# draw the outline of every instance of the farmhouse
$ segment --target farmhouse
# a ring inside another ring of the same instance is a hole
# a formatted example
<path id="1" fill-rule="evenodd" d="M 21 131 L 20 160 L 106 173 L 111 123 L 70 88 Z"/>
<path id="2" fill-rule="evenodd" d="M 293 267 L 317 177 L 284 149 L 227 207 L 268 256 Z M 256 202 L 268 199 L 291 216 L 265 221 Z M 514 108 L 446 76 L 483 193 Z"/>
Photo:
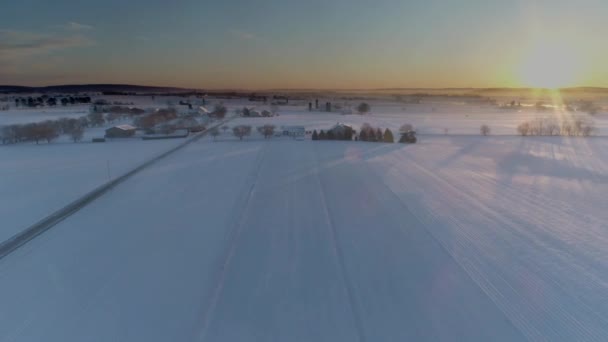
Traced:
<path id="1" fill-rule="evenodd" d="M 135 134 L 136 128 L 130 125 L 120 125 L 116 126 L 106 129 L 105 133 L 105 137 L 108 138 L 124 138 L 133 136 Z"/>
<path id="2" fill-rule="evenodd" d="M 328 132 L 332 132 L 337 136 L 343 136 L 349 132 L 352 134 L 353 130 L 354 129 L 350 126 L 342 123 L 337 123 L 337 124 L 332 127 L 332 128 L 328 130 Z"/>

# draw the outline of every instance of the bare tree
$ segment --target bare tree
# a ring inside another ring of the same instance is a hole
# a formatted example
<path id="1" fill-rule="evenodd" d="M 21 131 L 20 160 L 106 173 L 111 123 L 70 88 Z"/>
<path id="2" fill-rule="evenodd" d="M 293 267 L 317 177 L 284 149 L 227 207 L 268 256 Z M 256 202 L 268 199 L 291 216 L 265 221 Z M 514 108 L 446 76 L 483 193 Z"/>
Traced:
<path id="1" fill-rule="evenodd" d="M 72 128 L 69 134 L 73 142 L 80 142 L 82 139 L 84 134 L 84 130 L 82 127 L 78 126 Z"/>
<path id="2" fill-rule="evenodd" d="M 274 134 L 275 126 L 270 124 L 268 124 L 258 127 L 258 131 L 266 138 L 272 137 Z"/>
<path id="3" fill-rule="evenodd" d="M 215 105 L 214 110 L 212 114 L 214 116 L 221 119 L 222 118 L 224 118 L 227 112 L 227 108 L 222 104 L 224 103 L 220 103 Z"/>
<path id="4" fill-rule="evenodd" d="M 491 130 L 489 126 L 485 124 L 480 126 L 480 133 L 484 136 L 486 136 L 490 134 Z"/>
<path id="5" fill-rule="evenodd" d="M 59 137 L 59 133 L 57 129 L 52 121 L 47 121 L 43 123 L 42 123 L 37 126 L 37 131 L 38 137 L 47 141 L 47 143 L 51 143 L 54 140 Z"/>
<path id="6" fill-rule="evenodd" d="M 545 135 L 553 136 L 561 134 L 560 133 L 560 127 L 558 123 L 553 119 L 548 119 L 544 126 L 545 130 Z"/>
<path id="7" fill-rule="evenodd" d="M 569 136 L 573 135 L 574 130 L 572 124 L 570 123 L 572 122 L 566 121 L 562 123 L 561 130 L 561 135 Z"/>
<path id="8" fill-rule="evenodd" d="M 573 134 L 579 136 L 577 135 L 582 135 L 583 130 L 586 125 L 585 121 L 581 118 L 576 118 L 573 122 L 573 130 L 574 130 Z"/>
<path id="9" fill-rule="evenodd" d="M 537 136 L 542 135 L 545 130 L 544 129 L 544 123 L 543 119 L 535 119 L 529 125 L 529 134 L 532 135 Z"/>
<path id="10" fill-rule="evenodd" d="M 581 134 L 582 135 L 586 137 L 591 136 L 596 129 L 595 126 L 594 122 L 591 121 L 582 127 Z"/>
<path id="11" fill-rule="evenodd" d="M 210 133 L 213 137 L 214 141 L 216 140 L 217 136 L 221 135 L 220 134 L 219 128 L 215 127 L 210 130 Z"/>
<path id="12" fill-rule="evenodd" d="M 525 136 L 529 135 L 530 131 L 530 124 L 527 122 L 525 122 L 517 126 L 517 131 L 521 136 Z"/>
<path id="13" fill-rule="evenodd" d="M 100 126 L 104 124 L 105 122 L 104 116 L 102 113 L 98 112 L 93 112 L 88 115 L 88 119 L 91 125 L 94 126 Z"/>
<path id="14" fill-rule="evenodd" d="M 241 125 L 233 127 L 233 134 L 241 140 L 243 140 L 243 137 L 248 136 L 251 134 L 251 126 L 247 125 Z"/>

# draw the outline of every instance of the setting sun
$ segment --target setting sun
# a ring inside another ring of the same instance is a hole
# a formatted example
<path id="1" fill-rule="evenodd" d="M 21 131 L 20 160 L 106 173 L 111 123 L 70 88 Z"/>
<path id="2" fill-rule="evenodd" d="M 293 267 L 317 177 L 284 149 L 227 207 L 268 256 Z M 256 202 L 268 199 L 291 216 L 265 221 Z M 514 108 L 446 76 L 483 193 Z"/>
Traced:
<path id="1" fill-rule="evenodd" d="M 580 79 L 583 65 L 580 54 L 575 50 L 567 47 L 562 44 L 553 43 L 555 44 L 538 44 L 534 46 L 523 56 L 519 69 L 519 75 L 522 85 L 539 88 L 556 88 L 572 86 Z"/>

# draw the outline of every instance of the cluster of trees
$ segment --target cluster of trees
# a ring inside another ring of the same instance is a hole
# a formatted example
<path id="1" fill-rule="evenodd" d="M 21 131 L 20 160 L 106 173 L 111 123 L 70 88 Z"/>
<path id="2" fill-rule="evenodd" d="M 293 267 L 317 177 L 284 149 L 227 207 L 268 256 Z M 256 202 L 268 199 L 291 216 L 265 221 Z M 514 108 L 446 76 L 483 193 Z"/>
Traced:
<path id="1" fill-rule="evenodd" d="M 540 118 L 530 121 L 524 122 L 517 127 L 517 133 L 522 136 L 589 136 L 593 134 L 595 130 L 595 125 L 593 121 L 578 118 L 564 119 L 560 121 L 553 119 Z"/>
<path id="2" fill-rule="evenodd" d="M 368 113 L 371 109 L 370 105 L 364 102 L 357 106 L 357 110 L 360 114 L 364 114 Z"/>
<path id="3" fill-rule="evenodd" d="M 50 97 L 46 95 L 36 97 L 27 97 L 15 98 L 15 107 L 34 107 L 47 106 L 51 107 L 59 105 L 65 106 L 69 105 L 80 104 L 87 104 L 91 103 L 91 98 L 88 96 L 82 96 Z"/>
<path id="4" fill-rule="evenodd" d="M 140 108 L 134 107 L 128 107 L 115 105 L 111 106 L 94 105 L 92 108 L 92 112 L 107 113 L 113 115 L 116 119 L 121 118 L 133 117 L 144 114 L 146 111 Z"/>
<path id="5" fill-rule="evenodd" d="M 587 113 L 591 115 L 594 115 L 598 113 L 602 108 L 598 106 L 597 106 L 591 101 L 581 101 L 578 107 L 578 111 Z"/>
<path id="6" fill-rule="evenodd" d="M 372 142 L 381 142 L 394 143 L 394 136 L 391 130 L 387 128 L 383 132 L 381 128 L 373 128 L 370 124 L 366 123 L 361 127 L 357 140 Z M 315 129 L 312 134 L 312 140 L 344 140 L 348 141 L 352 140 L 356 132 L 346 125 L 343 130 L 329 130 L 326 132 L 322 129 L 318 134 Z"/>
<path id="7" fill-rule="evenodd" d="M 217 118 L 222 119 L 226 116 L 227 112 L 227 108 L 221 103 L 214 105 L 214 109 L 212 113 L 211 114 L 212 117 L 216 117 Z"/>
<path id="8" fill-rule="evenodd" d="M 146 129 L 151 129 L 160 124 L 176 119 L 178 116 L 177 110 L 174 108 L 166 108 L 160 109 L 152 113 L 145 115 L 138 116 L 134 121 L 134 125 Z"/>
<path id="9" fill-rule="evenodd" d="M 343 140 L 348 141 L 352 140 L 355 133 L 349 126 L 345 126 L 343 130 L 329 130 L 326 132 L 322 129 L 318 134 L 315 129 L 312 134 L 312 140 Z"/>
<path id="10" fill-rule="evenodd" d="M 237 137 L 241 140 L 245 137 L 251 135 L 252 131 L 252 127 L 248 125 L 239 125 L 232 128 L 233 135 Z M 257 127 L 257 131 L 267 139 L 273 136 L 276 126 L 271 124 L 267 124 L 262 126 Z M 219 127 L 214 127 L 208 132 L 213 136 L 214 140 L 221 134 Z M 225 131 L 230 129 L 227 125 L 220 128 Z"/>
<path id="11" fill-rule="evenodd" d="M 381 142 L 394 143 L 394 137 L 392 131 L 388 128 L 383 131 L 379 128 L 373 128 L 369 123 L 364 123 L 361 128 L 359 135 L 358 140 L 364 141 L 375 142 Z"/>
<path id="12" fill-rule="evenodd" d="M 232 128 L 234 136 L 238 137 L 241 141 L 245 136 L 249 136 L 250 135 L 252 130 L 251 126 L 247 125 L 239 125 Z"/>
<path id="13" fill-rule="evenodd" d="M 256 110 L 250 109 L 246 107 L 242 109 L 237 111 L 237 115 L 241 115 L 245 117 L 271 117 L 277 115 L 277 113 L 279 109 L 279 107 L 275 105 L 271 105 L 270 110 L 263 110 L 260 112 Z"/>
<path id="14" fill-rule="evenodd" d="M 491 132 L 491 130 L 489 126 L 485 124 L 480 126 L 480 133 L 484 136 L 486 136 L 490 134 Z"/>
<path id="15" fill-rule="evenodd" d="M 88 120 L 85 116 L 80 118 L 63 118 L 56 120 L 48 120 L 43 122 L 23 124 L 15 124 L 2 127 L 1 135 L 3 144 L 11 144 L 23 142 L 35 142 L 37 145 L 41 140 L 50 143 L 62 134 L 67 134 L 74 142 L 78 142 L 82 140 L 84 133 L 84 127 L 88 127 Z"/>

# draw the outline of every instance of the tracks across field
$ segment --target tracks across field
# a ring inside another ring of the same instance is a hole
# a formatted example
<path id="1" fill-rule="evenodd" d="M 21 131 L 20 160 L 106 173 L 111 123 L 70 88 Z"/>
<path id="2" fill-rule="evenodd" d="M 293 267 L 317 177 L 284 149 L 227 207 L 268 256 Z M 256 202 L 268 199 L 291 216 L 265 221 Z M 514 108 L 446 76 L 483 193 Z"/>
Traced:
<path id="1" fill-rule="evenodd" d="M 411 212 L 429 227 L 429 231 L 523 334 L 530 340 L 539 340 L 551 335 L 556 338 L 565 332 L 564 327 L 568 327 L 567 336 L 574 340 L 600 341 L 605 334 L 606 321 L 601 312 L 587 302 L 584 294 L 574 292 L 576 280 L 557 279 L 575 270 L 577 274 L 586 275 L 586 288 L 594 288 L 594 293 L 602 290 L 592 271 L 577 266 L 577 259 L 585 260 L 584 265 L 590 265 L 592 260 L 580 255 L 574 255 L 559 239 L 542 230 L 548 224 L 536 220 L 538 216 L 545 218 L 556 227 L 567 222 L 569 207 L 555 208 L 548 204 L 560 204 L 544 196 L 533 200 L 516 192 L 507 185 L 496 184 L 496 180 L 480 172 L 473 177 L 476 193 L 472 192 L 450 177 L 434 171 L 405 154 L 390 156 L 390 164 L 397 170 L 407 164 L 415 181 L 392 183 L 402 201 L 410 201 L 409 187 L 418 182 L 435 185 L 424 189 L 433 202 L 416 208 Z M 504 209 L 492 206 L 482 200 L 487 189 L 499 189 L 506 209 L 515 204 L 530 208 L 530 216 L 516 216 Z M 546 253 L 551 253 L 559 262 L 543 265 L 538 264 L 535 260 L 546 260 Z M 461 212 L 467 212 L 469 217 L 464 217 Z M 449 202 L 441 198 L 458 200 Z M 496 250 L 496 244 L 504 247 Z M 482 225 L 484 229 L 475 228 Z"/>
<path id="2" fill-rule="evenodd" d="M 230 229 L 230 236 L 225 250 L 223 254 L 220 258 L 215 284 L 211 293 L 208 306 L 204 309 L 203 313 L 201 329 L 199 332 L 200 340 L 204 341 L 207 335 L 208 327 L 212 319 L 219 300 L 222 294 L 228 270 L 235 253 L 240 238 L 243 231 L 246 227 L 245 220 L 248 208 L 254 193 L 264 158 L 265 149 L 263 145 L 259 152 L 255 162 L 254 171 L 247 182 L 248 186 L 235 204 L 233 211 L 239 212 L 239 214 L 234 216 Z"/>
<path id="3" fill-rule="evenodd" d="M 219 127 L 232 119 L 232 118 L 220 121 L 203 132 L 197 134 L 180 144 L 147 161 L 133 169 L 118 177 L 113 179 L 81 197 L 32 225 L 26 228 L 0 244 L 0 260 L 35 238 L 39 236 L 70 216 L 77 212 L 95 200 L 136 174 L 168 156 L 203 137 L 213 128 Z"/>

